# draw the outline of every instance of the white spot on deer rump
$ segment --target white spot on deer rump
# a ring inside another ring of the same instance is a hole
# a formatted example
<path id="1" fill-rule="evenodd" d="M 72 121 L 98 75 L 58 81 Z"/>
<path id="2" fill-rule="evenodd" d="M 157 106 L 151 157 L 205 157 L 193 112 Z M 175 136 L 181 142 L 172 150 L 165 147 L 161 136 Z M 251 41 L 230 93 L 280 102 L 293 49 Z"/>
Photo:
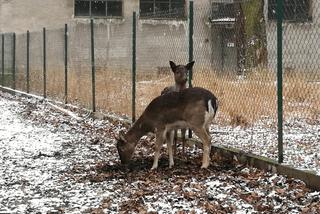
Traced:
<path id="1" fill-rule="evenodd" d="M 205 123 L 203 124 L 207 124 L 211 122 L 212 121 L 215 114 L 215 109 L 214 109 L 212 104 L 212 100 L 209 100 L 208 103 L 208 111 L 205 112 Z"/>

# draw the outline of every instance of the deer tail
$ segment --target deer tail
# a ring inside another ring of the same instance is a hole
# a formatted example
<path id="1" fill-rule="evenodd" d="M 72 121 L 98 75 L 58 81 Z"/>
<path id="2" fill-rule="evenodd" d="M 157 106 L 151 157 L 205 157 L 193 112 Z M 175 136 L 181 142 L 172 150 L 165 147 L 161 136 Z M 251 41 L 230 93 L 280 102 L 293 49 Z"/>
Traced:
<path id="1" fill-rule="evenodd" d="M 218 105 L 216 99 L 212 99 L 208 100 L 208 107 L 207 105 L 208 112 L 211 116 L 212 114 L 214 119 L 215 116 L 218 108 Z"/>

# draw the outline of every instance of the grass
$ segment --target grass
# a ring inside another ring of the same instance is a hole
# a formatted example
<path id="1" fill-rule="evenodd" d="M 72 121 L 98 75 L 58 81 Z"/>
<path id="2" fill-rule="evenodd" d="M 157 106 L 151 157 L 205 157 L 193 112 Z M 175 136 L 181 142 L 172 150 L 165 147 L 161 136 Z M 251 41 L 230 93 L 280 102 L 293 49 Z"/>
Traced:
<path id="1" fill-rule="evenodd" d="M 228 73 L 223 75 L 213 71 L 194 71 L 193 86 L 198 86 L 206 88 L 210 90 L 215 94 L 219 101 L 219 112 L 217 120 L 221 123 L 230 124 L 236 126 L 247 126 L 263 118 L 269 118 L 275 120 L 277 117 L 277 98 L 276 75 L 269 71 L 261 69 L 250 73 L 244 78 Z M 319 98 L 320 94 L 320 83 L 310 81 L 307 74 L 302 72 L 292 72 L 284 75 L 284 108 L 285 118 L 294 117 L 303 117 L 307 118 L 311 121 L 319 120 L 320 108 Z M 96 73 L 96 101 L 97 109 L 103 111 L 110 111 L 131 117 L 132 93 L 131 75 L 129 71 L 118 71 L 100 70 L 98 69 Z M 136 95 L 136 103 L 137 115 L 140 115 L 151 100 L 160 94 L 162 89 L 167 86 L 173 84 L 173 79 L 172 74 L 162 74 L 137 72 Z M 91 73 L 70 71 L 68 78 L 68 101 L 86 108 L 91 109 L 92 98 Z M 47 95 L 56 99 L 64 99 L 64 76 L 62 72 L 48 72 L 47 77 Z M 30 76 L 32 76 L 30 83 L 32 93 L 43 95 L 43 77 L 41 72 L 32 72 Z M 20 82 L 26 79 L 19 76 L 17 83 L 21 88 L 25 88 L 24 84 Z"/>

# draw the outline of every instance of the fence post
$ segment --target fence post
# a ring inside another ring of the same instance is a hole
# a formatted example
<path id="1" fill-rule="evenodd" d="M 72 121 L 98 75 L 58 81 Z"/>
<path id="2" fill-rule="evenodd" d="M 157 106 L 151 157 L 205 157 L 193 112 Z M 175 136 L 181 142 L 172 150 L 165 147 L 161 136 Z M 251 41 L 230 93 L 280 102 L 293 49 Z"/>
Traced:
<path id="1" fill-rule="evenodd" d="M 4 38 L 4 34 L 2 34 L 2 46 L 1 50 L 2 54 L 2 76 L 1 85 L 4 86 L 4 40 L 5 42 Z"/>
<path id="2" fill-rule="evenodd" d="M 13 45 L 12 60 L 12 87 L 15 91 L 16 87 L 16 35 L 17 34 L 13 33 Z"/>
<path id="3" fill-rule="evenodd" d="M 193 61 L 193 27 L 194 25 L 193 20 L 194 12 L 193 1 L 190 1 L 189 4 L 189 62 Z M 189 87 L 192 87 L 192 80 L 193 76 L 192 67 L 189 72 Z"/>
<path id="4" fill-rule="evenodd" d="M 135 122 L 136 118 L 136 13 L 134 10 L 133 14 L 132 33 L 132 122 Z"/>
<path id="5" fill-rule="evenodd" d="M 278 120 L 278 162 L 281 163 L 283 162 L 283 64 L 282 66 L 283 60 L 283 31 L 282 27 L 283 17 L 283 0 L 278 0 L 277 3 L 277 98 Z"/>
<path id="6" fill-rule="evenodd" d="M 95 89 L 95 63 L 94 46 L 94 25 L 93 20 L 92 18 L 90 22 L 91 32 L 91 58 L 92 74 L 92 111 L 95 112 L 96 112 Z"/>
<path id="7" fill-rule="evenodd" d="M 26 65 L 27 63 L 26 69 L 26 73 L 27 89 L 27 93 L 31 92 L 30 91 L 30 63 L 29 65 L 30 61 L 30 34 L 28 29 L 27 34 L 27 60 Z"/>
<path id="8" fill-rule="evenodd" d="M 193 31 L 194 23 L 193 18 L 194 14 L 193 1 L 189 1 L 189 62 L 193 61 Z M 189 72 L 189 77 L 188 81 L 189 87 L 192 87 L 192 82 L 193 74 L 192 67 Z M 192 138 L 192 132 L 190 128 L 188 131 L 188 137 L 191 138 Z"/>
<path id="9" fill-rule="evenodd" d="M 43 88 L 44 86 L 43 91 L 43 96 L 45 99 L 47 95 L 46 94 L 46 77 L 47 79 L 46 74 L 46 28 L 43 28 Z"/>
<path id="10" fill-rule="evenodd" d="M 64 59 L 65 71 L 64 76 L 65 74 L 64 83 L 65 83 L 64 86 L 64 100 L 66 105 L 67 103 L 68 87 L 68 26 L 69 25 L 65 24 L 65 28 L 64 37 L 65 41 L 64 44 L 65 48 L 64 55 L 65 53 Z"/>

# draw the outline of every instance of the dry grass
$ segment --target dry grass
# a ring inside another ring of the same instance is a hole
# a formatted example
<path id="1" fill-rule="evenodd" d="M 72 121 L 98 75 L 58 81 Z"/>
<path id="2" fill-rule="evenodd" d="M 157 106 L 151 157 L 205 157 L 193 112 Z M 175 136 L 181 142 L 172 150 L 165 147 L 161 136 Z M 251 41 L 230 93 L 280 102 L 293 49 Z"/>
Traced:
<path id="1" fill-rule="evenodd" d="M 218 97 L 219 103 L 219 114 L 218 118 L 219 122 L 228 124 L 246 126 L 262 118 L 266 118 L 276 119 L 277 115 L 277 97 L 276 78 L 275 74 L 265 70 L 261 70 L 252 73 L 242 79 L 235 75 L 220 75 L 212 71 L 199 71 L 194 73 L 193 86 L 200 86 L 209 89 Z M 131 116 L 132 94 L 131 75 L 129 71 L 115 71 L 97 70 L 96 77 L 96 104 L 98 109 L 104 111 L 110 111 Z M 284 107 L 285 117 L 297 116 L 298 117 L 306 117 L 311 120 L 315 120 L 319 119 L 320 107 L 319 99 L 320 93 L 320 84 L 315 82 L 310 82 L 305 74 L 296 72 L 284 76 Z M 164 74 L 160 75 L 140 72 L 137 76 L 136 101 L 137 115 L 140 115 L 151 100 L 160 94 L 161 90 L 165 87 L 173 84 L 173 77 L 169 74 Z M 68 84 L 68 101 L 87 108 L 91 108 L 91 72 L 70 72 Z M 48 75 L 47 87 L 49 96 L 63 99 L 64 78 L 63 73 L 59 72 L 60 75 Z M 37 72 L 38 76 L 33 71 L 31 85 L 31 92 L 38 94 L 42 94 L 43 88 L 43 78 L 41 72 Z M 19 78 L 20 82 L 24 78 Z M 51 74 L 57 74 L 52 71 Z"/>
<path id="2" fill-rule="evenodd" d="M 204 72 L 195 73 L 194 78 L 194 86 L 199 86 L 210 89 L 218 98 L 219 102 L 219 112 L 221 112 L 219 120 L 222 122 L 226 122 L 236 126 L 240 125 L 242 126 L 246 126 L 251 123 L 264 116 L 272 117 L 276 115 L 276 88 L 272 81 L 273 77 L 267 73 L 261 73 L 257 76 L 249 76 L 245 79 L 241 79 L 234 75 L 219 75 L 214 72 Z"/>

